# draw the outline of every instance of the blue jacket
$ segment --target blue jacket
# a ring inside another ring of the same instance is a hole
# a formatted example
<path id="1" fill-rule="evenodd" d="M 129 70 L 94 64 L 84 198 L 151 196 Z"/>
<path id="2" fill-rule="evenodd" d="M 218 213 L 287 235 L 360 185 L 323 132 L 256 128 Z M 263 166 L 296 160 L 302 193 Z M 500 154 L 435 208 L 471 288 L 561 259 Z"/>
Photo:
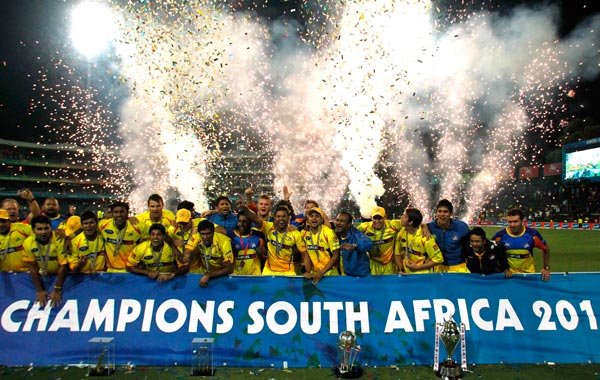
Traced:
<path id="1" fill-rule="evenodd" d="M 345 249 L 340 249 L 341 258 L 344 272 L 347 276 L 361 277 L 370 276 L 370 260 L 368 254 L 368 252 L 372 249 L 373 243 L 366 235 L 353 226 L 352 226 L 347 234 L 345 239 L 338 235 L 340 246 L 346 243 L 352 244 L 357 246 L 357 248 L 349 250 Z"/>
<path id="2" fill-rule="evenodd" d="M 465 238 L 470 232 L 468 225 L 463 221 L 451 218 L 450 228 L 445 231 L 437 225 L 437 221 L 435 220 L 427 224 L 431 234 L 435 236 L 436 242 L 442 252 L 444 259 L 443 265 L 450 266 L 461 264 L 465 262 L 465 260 L 462 254 L 462 248 Z"/>
<path id="3" fill-rule="evenodd" d="M 213 224 L 221 226 L 226 229 L 228 235 L 233 235 L 234 231 L 238 224 L 238 219 L 236 214 L 230 212 L 230 213 L 225 216 L 220 213 L 213 214 L 207 217 Z"/>

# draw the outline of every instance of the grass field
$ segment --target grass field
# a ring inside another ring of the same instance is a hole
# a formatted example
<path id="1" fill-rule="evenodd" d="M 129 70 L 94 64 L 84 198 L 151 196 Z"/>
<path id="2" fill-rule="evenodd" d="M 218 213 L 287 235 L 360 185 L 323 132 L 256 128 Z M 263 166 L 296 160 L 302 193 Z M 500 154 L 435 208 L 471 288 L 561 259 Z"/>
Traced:
<path id="1" fill-rule="evenodd" d="M 332 369 L 296 369 L 246 368 L 218 367 L 214 376 L 210 377 L 197 376 L 193 377 L 189 376 L 189 369 L 181 367 L 137 367 L 132 370 L 119 369 L 109 377 L 88 377 L 86 368 L 62 367 L 44 367 L 42 368 L 4 368 L 0 373 L 0 378 L 8 380 L 26 379 L 63 380 L 101 379 L 126 380 L 165 380 L 200 379 L 204 378 L 218 380 L 230 379 L 275 380 L 336 379 Z M 541 364 L 539 365 L 493 365 L 471 366 L 465 374 L 464 379 L 513 380 L 600 380 L 600 365 L 594 364 L 549 365 Z M 364 368 L 361 379 L 372 380 L 397 380 L 438 379 L 431 367 L 419 366 L 408 366 L 406 367 L 390 367 Z"/>
<path id="2" fill-rule="evenodd" d="M 540 229 L 539 231 L 545 239 L 550 250 L 551 259 L 550 260 L 552 272 L 595 272 L 600 271 L 600 231 L 553 230 L 547 229 Z M 534 254 L 535 260 L 538 271 L 543 267 L 541 251 L 535 249 Z M 490 238 L 499 228 L 497 227 L 485 227 L 486 233 Z"/>

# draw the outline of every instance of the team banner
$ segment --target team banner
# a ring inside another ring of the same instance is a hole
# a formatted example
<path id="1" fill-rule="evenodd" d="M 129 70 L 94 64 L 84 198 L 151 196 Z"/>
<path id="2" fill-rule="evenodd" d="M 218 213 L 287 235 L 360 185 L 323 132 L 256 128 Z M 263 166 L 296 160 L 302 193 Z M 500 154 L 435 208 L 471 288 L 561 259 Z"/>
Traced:
<path id="1" fill-rule="evenodd" d="M 344 330 L 356 331 L 356 342 L 361 345 L 360 365 L 431 365 L 434 351 L 436 324 L 450 318 L 465 325 L 468 363 L 535 363 L 548 362 L 567 363 L 600 362 L 600 344 L 597 321 L 600 316 L 600 273 L 554 274 L 549 282 L 542 282 L 539 275 L 515 275 L 511 280 L 499 275 L 438 274 L 403 276 L 375 276 L 368 278 L 326 277 L 317 286 L 302 278 L 234 277 L 212 280 L 207 288 L 199 288 L 200 275 L 188 275 L 160 284 L 145 277 L 127 274 L 70 275 L 63 287 L 63 303 L 59 308 L 41 308 L 33 302 L 36 294 L 28 274 L 0 273 L 3 291 L 0 297 L 0 363 L 7 365 L 49 365 L 88 362 L 88 340 L 99 337 L 114 338 L 117 364 L 189 365 L 191 360 L 191 343 L 194 338 L 214 338 L 215 365 L 280 367 L 284 361 L 291 367 L 334 367 L 338 360 L 338 336 Z M 52 276 L 45 279 L 51 286 Z"/>

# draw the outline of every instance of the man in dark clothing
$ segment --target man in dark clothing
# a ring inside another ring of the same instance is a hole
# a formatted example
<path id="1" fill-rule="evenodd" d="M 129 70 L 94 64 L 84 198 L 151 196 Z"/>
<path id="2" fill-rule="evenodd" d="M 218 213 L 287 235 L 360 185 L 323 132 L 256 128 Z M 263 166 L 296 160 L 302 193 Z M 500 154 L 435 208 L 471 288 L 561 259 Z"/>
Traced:
<path id="1" fill-rule="evenodd" d="M 510 278 L 513 274 L 509 269 L 508 261 L 504 247 L 493 242 L 487 239 L 485 232 L 481 227 L 474 227 L 469 234 L 469 244 L 463 247 L 463 255 L 466 261 L 468 269 L 472 273 L 487 274 L 500 273 L 504 273 L 506 278 Z"/>

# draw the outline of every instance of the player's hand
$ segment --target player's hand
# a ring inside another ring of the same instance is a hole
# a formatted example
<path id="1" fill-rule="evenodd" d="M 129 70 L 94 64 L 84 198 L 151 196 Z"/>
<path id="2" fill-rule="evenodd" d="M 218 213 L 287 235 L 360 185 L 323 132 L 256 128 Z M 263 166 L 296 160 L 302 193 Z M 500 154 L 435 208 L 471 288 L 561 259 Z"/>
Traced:
<path id="1" fill-rule="evenodd" d="M 509 279 L 507 278 L 512 278 L 512 272 L 508 269 L 504 271 L 505 277 L 505 278 Z"/>
<path id="2" fill-rule="evenodd" d="M 85 266 L 88 260 L 87 257 L 81 257 L 75 269 L 75 272 L 80 272 L 84 266 Z"/>
<path id="3" fill-rule="evenodd" d="M 268 257 L 268 252 L 266 247 L 259 247 L 258 249 L 257 247 L 257 252 L 259 255 L 262 261 L 266 260 Z"/>
<path id="4" fill-rule="evenodd" d="M 353 244 L 347 243 L 345 243 L 341 245 L 340 248 L 347 250 L 353 250 L 357 248 L 357 246 Z"/>
<path id="5" fill-rule="evenodd" d="M 326 274 L 322 271 L 318 271 L 313 277 L 313 279 L 312 283 L 316 285 L 324 276 Z"/>
<path id="6" fill-rule="evenodd" d="M 155 279 L 159 276 L 159 272 L 155 271 L 148 271 L 147 276 L 148 277 L 151 279 Z"/>
<path id="7" fill-rule="evenodd" d="M 22 198 L 28 200 L 28 201 L 33 200 L 34 197 L 32 191 L 26 188 L 18 191 L 17 190 L 17 195 Z"/>
<path id="8" fill-rule="evenodd" d="M 283 189 L 283 199 L 287 201 L 289 201 L 292 195 L 292 192 L 290 192 L 286 184 L 285 186 L 284 184 Z"/>
<path id="9" fill-rule="evenodd" d="M 165 282 L 170 280 L 174 278 L 176 274 L 172 273 L 164 273 L 166 274 L 161 274 L 157 277 L 157 281 L 160 283 L 161 282 Z"/>
<path id="10" fill-rule="evenodd" d="M 421 223 L 422 235 L 427 239 L 431 239 L 432 237 L 431 231 L 429 230 L 428 225 L 423 223 L 422 225 Z"/>
<path id="11" fill-rule="evenodd" d="M 543 282 L 544 281 L 549 281 L 551 273 L 550 269 L 542 269 L 541 274 Z"/>
<path id="12" fill-rule="evenodd" d="M 54 289 L 50 295 L 50 301 L 51 307 L 55 308 L 61 305 L 62 301 L 62 291 L 59 289 Z"/>
<path id="13" fill-rule="evenodd" d="M 47 291 L 43 290 L 44 291 L 38 291 L 36 297 L 36 302 L 38 302 L 39 303 L 41 308 L 43 308 L 46 306 L 48 299 L 48 295 Z"/>
<path id="14" fill-rule="evenodd" d="M 210 278 L 208 275 L 203 275 L 199 283 L 199 286 L 203 288 L 209 287 L 208 286 Z"/>

